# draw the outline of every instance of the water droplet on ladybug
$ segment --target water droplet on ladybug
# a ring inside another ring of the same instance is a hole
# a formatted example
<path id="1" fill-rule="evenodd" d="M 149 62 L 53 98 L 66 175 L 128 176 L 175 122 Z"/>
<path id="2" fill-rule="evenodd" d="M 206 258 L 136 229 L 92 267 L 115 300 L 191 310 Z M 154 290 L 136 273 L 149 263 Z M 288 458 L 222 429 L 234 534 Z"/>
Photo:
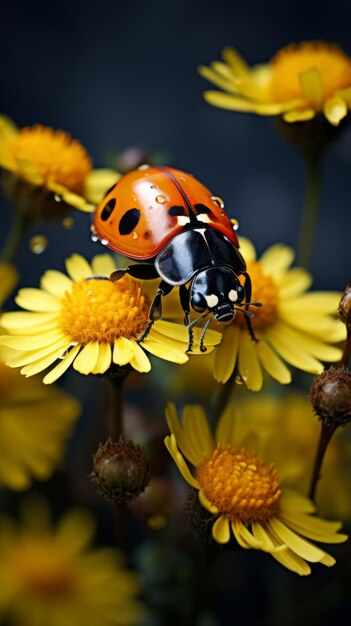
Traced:
<path id="1" fill-rule="evenodd" d="M 166 200 L 165 196 L 161 195 L 158 195 L 156 198 L 156 202 L 160 204 L 164 204 L 166 201 Z"/>
<path id="2" fill-rule="evenodd" d="M 151 205 L 149 205 L 148 208 L 149 210 L 153 210 L 153 206 Z"/>
<path id="3" fill-rule="evenodd" d="M 180 176 L 180 181 L 182 182 L 186 182 L 186 178 L 184 176 Z"/>
<path id="4" fill-rule="evenodd" d="M 233 230 L 238 230 L 239 226 L 239 222 L 235 218 L 231 218 L 231 220 L 230 220 L 232 224 Z"/>
<path id="5" fill-rule="evenodd" d="M 132 196 L 132 199 L 135 203 L 137 201 L 137 197 L 134 193 Z"/>
<path id="6" fill-rule="evenodd" d="M 69 216 L 67 216 L 62 220 L 62 224 L 65 229 L 69 230 L 73 228 L 75 224 L 73 217 Z"/>
<path id="7" fill-rule="evenodd" d="M 101 244 L 105 246 L 107 246 L 109 244 L 109 240 L 105 238 L 101 239 Z"/>
<path id="8" fill-rule="evenodd" d="M 132 238 L 135 239 L 139 238 L 138 237 L 138 235 L 136 231 L 135 230 L 132 234 Z"/>
<path id="9" fill-rule="evenodd" d="M 221 208 L 223 209 L 224 207 L 224 202 L 221 198 L 216 196 L 212 196 L 211 199 L 214 202 Z"/>
<path id="10" fill-rule="evenodd" d="M 46 237 L 42 235 L 35 235 L 30 239 L 29 243 L 29 247 L 31 251 L 35 254 L 40 254 L 44 252 L 48 245 L 48 241 Z"/>
<path id="11" fill-rule="evenodd" d="M 54 194 L 54 200 L 57 202 L 62 202 L 63 198 L 62 195 L 58 194 Z"/>
<path id="12" fill-rule="evenodd" d="M 157 187 L 157 186 L 153 184 L 153 185 L 150 186 L 151 189 L 156 189 Z"/>
<path id="13" fill-rule="evenodd" d="M 143 170 L 151 168 L 149 167 L 151 166 L 147 164 L 143 164 L 139 166 L 138 169 L 139 170 Z"/>

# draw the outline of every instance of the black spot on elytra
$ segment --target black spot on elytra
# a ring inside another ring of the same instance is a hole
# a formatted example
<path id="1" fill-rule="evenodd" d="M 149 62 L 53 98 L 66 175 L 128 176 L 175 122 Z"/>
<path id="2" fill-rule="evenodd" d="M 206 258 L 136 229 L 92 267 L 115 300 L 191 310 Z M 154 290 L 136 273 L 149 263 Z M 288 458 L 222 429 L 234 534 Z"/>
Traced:
<path id="1" fill-rule="evenodd" d="M 194 205 L 194 208 L 197 214 L 197 215 L 201 215 L 206 214 L 210 216 L 212 221 L 214 221 L 218 219 L 211 209 L 205 205 L 201 203 L 199 203 Z"/>
<path id="2" fill-rule="evenodd" d="M 116 203 L 116 202 L 115 198 L 111 198 L 113 199 L 110 199 L 103 209 L 101 213 L 101 218 L 103 221 L 107 221 L 107 220 L 111 215 L 115 207 Z"/>
<path id="3" fill-rule="evenodd" d="M 168 209 L 168 214 L 172 217 L 187 215 L 186 209 L 182 206 L 173 206 Z"/>
<path id="4" fill-rule="evenodd" d="M 145 239 L 149 239 L 150 237 L 150 233 L 149 231 L 145 231 L 143 235 L 143 236 Z"/>
<path id="5" fill-rule="evenodd" d="M 137 208 L 132 208 L 127 211 L 122 217 L 119 223 L 118 229 L 120 235 L 127 235 L 131 233 L 136 227 L 139 221 L 140 217 L 140 210 L 136 209 Z"/>

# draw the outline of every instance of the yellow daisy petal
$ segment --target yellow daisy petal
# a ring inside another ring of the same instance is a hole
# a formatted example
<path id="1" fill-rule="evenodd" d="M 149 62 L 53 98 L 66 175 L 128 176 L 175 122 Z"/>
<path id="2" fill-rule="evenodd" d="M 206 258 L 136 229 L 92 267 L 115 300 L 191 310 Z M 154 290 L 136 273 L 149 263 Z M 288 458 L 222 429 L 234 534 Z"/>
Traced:
<path id="1" fill-rule="evenodd" d="M 229 542 L 230 538 L 230 525 L 228 519 L 222 516 L 220 516 L 214 523 L 212 527 L 212 535 L 215 541 L 220 544 L 224 544 Z"/>
<path id="2" fill-rule="evenodd" d="M 186 346 L 170 340 L 162 340 L 162 335 L 159 335 L 155 332 L 151 331 L 145 341 L 143 341 L 141 345 L 149 352 L 154 355 L 165 360 L 180 364 L 186 363 L 189 358 L 185 351 L 186 350 Z"/>
<path id="3" fill-rule="evenodd" d="M 306 108 L 306 109 L 291 111 L 288 112 L 283 115 L 284 122 L 291 123 L 309 121 L 315 117 L 316 113 L 313 109 Z"/>
<path id="4" fill-rule="evenodd" d="M 124 337 L 120 337 L 114 340 L 113 357 L 113 361 L 116 365 L 123 366 L 130 362 L 134 354 L 134 343 L 130 340 Z"/>
<path id="5" fill-rule="evenodd" d="M 103 374 L 108 370 L 111 365 L 112 361 L 112 355 L 111 346 L 107 343 L 99 343 L 99 354 L 97 362 L 92 372 L 94 374 Z"/>
<path id="6" fill-rule="evenodd" d="M 180 423 L 178 417 L 175 405 L 172 403 L 168 403 L 166 409 L 166 418 L 167 422 L 170 432 L 174 435 L 178 446 L 181 451 L 194 466 L 196 466 L 196 456 L 192 448 L 191 443 L 187 439 L 185 435 L 183 427 Z"/>
<path id="7" fill-rule="evenodd" d="M 85 178 L 84 183 L 84 195 L 92 204 L 96 204 L 101 201 L 101 200 L 109 189 L 119 181 L 120 174 L 113 170 L 106 168 L 92 170 Z"/>
<path id="8" fill-rule="evenodd" d="M 63 551 L 66 554 L 74 555 L 86 549 L 92 541 L 95 533 L 95 528 L 96 526 L 92 517 L 88 511 L 78 510 L 73 510 L 62 517 L 56 531 L 54 539 L 58 549 Z"/>
<path id="9" fill-rule="evenodd" d="M 204 78 L 208 80 L 218 87 L 232 93 L 237 93 L 237 89 L 235 81 L 235 77 L 232 77 L 232 82 L 220 75 L 215 71 L 215 67 L 210 68 L 205 66 L 200 66 L 198 69 L 199 74 Z"/>
<path id="10" fill-rule="evenodd" d="M 142 348 L 141 348 L 137 342 L 133 342 L 134 354 L 130 361 L 130 365 L 140 373 L 148 373 L 151 369 L 151 364 L 146 354 Z"/>
<path id="11" fill-rule="evenodd" d="M 319 71 L 316 67 L 312 67 L 300 73 L 299 78 L 303 94 L 308 102 L 317 104 L 323 99 L 324 95 L 324 89 L 321 75 Z"/>
<path id="12" fill-rule="evenodd" d="M 93 272 L 91 267 L 89 263 L 82 256 L 77 254 L 74 254 L 66 260 L 66 268 L 69 275 L 73 281 L 77 282 L 93 276 Z"/>
<path id="13" fill-rule="evenodd" d="M 18 294 L 15 299 L 16 303 L 21 307 L 29 311 L 38 312 L 49 312 L 58 311 L 60 308 L 60 303 L 57 298 L 50 294 L 34 288 L 25 288 L 19 290 Z"/>
<path id="14" fill-rule="evenodd" d="M 282 244 L 275 244 L 268 249 L 260 258 L 260 263 L 263 267 L 265 273 L 269 275 L 270 274 L 278 275 L 284 272 L 286 272 L 294 260 L 295 254 L 292 248 Z"/>
<path id="15" fill-rule="evenodd" d="M 220 417 L 217 423 L 215 437 L 217 442 L 219 442 L 225 448 L 228 444 L 235 445 L 234 435 L 235 431 L 235 417 L 233 413 L 233 406 L 227 406 L 225 410 Z"/>
<path id="16" fill-rule="evenodd" d="M 50 354 L 46 357 L 39 359 L 31 364 L 26 365 L 20 370 L 23 375 L 27 377 L 32 376 L 41 372 L 51 365 L 59 358 L 62 356 L 62 348 L 56 349 Z"/>
<path id="17" fill-rule="evenodd" d="M 50 294 L 58 298 L 64 295 L 65 291 L 70 291 L 73 283 L 66 275 L 58 271 L 52 270 L 47 270 L 42 277 L 40 283 L 41 288 Z"/>
<path id="18" fill-rule="evenodd" d="M 230 47 L 226 47 L 223 51 L 222 55 L 224 59 L 228 64 L 231 68 L 234 74 L 240 79 L 245 79 L 249 75 L 250 69 L 248 65 L 242 56 L 235 49 Z"/>
<path id="19" fill-rule="evenodd" d="M 222 343 L 217 347 L 215 352 L 213 370 L 214 368 L 214 375 L 217 381 L 224 383 L 228 381 L 234 370 L 236 362 L 239 345 L 240 333 L 239 328 L 234 324 L 230 324 L 224 331 Z"/>
<path id="20" fill-rule="evenodd" d="M 47 347 L 56 343 L 58 343 L 67 338 L 63 332 L 58 330 L 52 331 L 54 332 L 25 336 L 10 336 L 8 335 L 0 337 L 0 344 L 22 351 L 28 351 Z"/>
<path id="21" fill-rule="evenodd" d="M 99 344 L 96 340 L 95 342 L 90 342 L 85 346 L 82 349 L 75 359 L 73 366 L 75 370 L 82 374 L 86 375 L 92 372 L 96 366 L 97 361 L 99 356 Z"/>
<path id="22" fill-rule="evenodd" d="M 346 116 L 348 112 L 348 108 L 346 102 L 342 98 L 338 97 L 334 97 L 327 100 L 324 105 L 323 109 L 325 116 L 328 120 L 333 126 L 338 126 L 341 120 Z"/>
<path id="23" fill-rule="evenodd" d="M 277 537 L 295 553 L 302 558 L 310 562 L 319 562 L 323 558 L 325 553 L 320 549 L 298 535 L 279 520 L 276 518 L 272 518 L 266 523 Z"/>
<path id="24" fill-rule="evenodd" d="M 248 389 L 255 391 L 260 391 L 263 382 L 262 371 L 259 361 L 256 344 L 250 337 L 249 332 L 242 332 L 240 335 L 240 339 L 238 357 L 238 364 L 239 372 Z"/>
<path id="25" fill-rule="evenodd" d="M 1 326 L 6 329 L 11 331 L 19 329 L 27 330 L 34 327 L 40 327 L 57 319 L 57 313 L 51 313 L 25 312 L 18 311 L 14 312 L 9 312 L 1 316 Z"/>
<path id="26" fill-rule="evenodd" d="M 291 373 L 276 353 L 272 350 L 262 336 L 257 345 L 257 350 L 259 357 L 260 361 L 267 372 L 276 380 L 282 384 L 289 384 L 291 381 Z"/>
<path id="27" fill-rule="evenodd" d="M 199 465 L 203 461 L 206 456 L 210 455 L 214 449 L 215 445 L 213 437 L 207 422 L 205 413 L 201 406 L 197 405 L 189 405 L 184 408 L 183 415 L 183 425 L 185 438 L 190 442 L 192 449 L 196 456 L 196 465 Z"/>
<path id="28" fill-rule="evenodd" d="M 208 103 L 223 109 L 242 112 L 252 113 L 256 113 L 264 116 L 279 115 L 287 111 L 293 110 L 302 103 L 300 99 L 292 100 L 283 103 L 271 102 L 255 102 L 241 98 L 240 96 L 213 91 L 206 91 L 204 94 L 204 98 Z"/>
<path id="29" fill-rule="evenodd" d="M 317 374 L 321 372 L 323 368 L 322 364 L 315 358 L 312 355 L 305 351 L 304 347 L 300 345 L 300 342 L 297 344 L 288 337 L 283 334 L 287 327 L 282 324 L 277 324 L 276 326 L 266 330 L 266 337 L 269 342 L 277 353 L 286 361 L 292 365 L 304 371 Z"/>
<path id="30" fill-rule="evenodd" d="M 254 246 L 252 242 L 247 238 L 243 237 L 239 237 L 240 250 L 246 262 L 256 261 L 256 251 Z"/>
<path id="31" fill-rule="evenodd" d="M 107 254 L 103 254 L 99 255 L 96 255 L 93 259 L 91 264 L 93 272 L 93 275 L 102 276 L 108 276 L 116 269 L 116 265 L 111 255 Z"/>
<path id="32" fill-rule="evenodd" d="M 209 501 L 206 496 L 202 490 L 199 490 L 198 493 L 199 500 L 201 505 L 208 511 L 213 514 L 217 514 L 218 512 L 218 508 Z"/>
<path id="33" fill-rule="evenodd" d="M 183 477 L 193 488 L 199 489 L 199 483 L 191 474 L 188 467 L 185 462 L 183 457 L 178 450 L 175 439 L 174 435 L 170 435 L 165 438 L 165 444 L 177 466 Z"/>
<path id="34" fill-rule="evenodd" d="M 64 373 L 72 363 L 79 352 L 81 348 L 79 345 L 72 348 L 66 356 L 45 376 L 43 380 L 44 384 L 50 384 L 56 381 L 59 377 L 63 375 Z"/>

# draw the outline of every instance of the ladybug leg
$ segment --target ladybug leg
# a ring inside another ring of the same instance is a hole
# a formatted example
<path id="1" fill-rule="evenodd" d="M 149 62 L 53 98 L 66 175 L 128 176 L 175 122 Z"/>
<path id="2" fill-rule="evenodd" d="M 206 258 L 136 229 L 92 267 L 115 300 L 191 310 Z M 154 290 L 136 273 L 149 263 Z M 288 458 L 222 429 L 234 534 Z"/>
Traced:
<path id="1" fill-rule="evenodd" d="M 145 340 L 149 333 L 155 321 L 156 321 L 162 318 L 162 297 L 169 294 L 174 286 L 169 284 L 162 280 L 158 288 L 155 296 L 150 306 L 149 313 L 149 320 L 145 328 L 142 333 L 138 339 L 138 344 Z"/>
<path id="2" fill-rule="evenodd" d="M 250 302 L 251 301 L 252 289 L 252 285 L 250 275 L 245 272 L 243 272 L 243 276 L 245 277 L 245 281 L 244 285 L 245 291 L 245 298 L 246 302 Z M 245 315 L 245 319 L 251 339 L 256 343 L 258 343 L 258 339 L 255 335 L 251 320 L 251 318 Z M 245 305 L 247 306 L 245 308 L 247 312 L 249 309 L 249 305 Z"/>
<path id="3" fill-rule="evenodd" d="M 189 291 L 185 284 L 181 284 L 179 290 L 180 300 L 182 308 L 184 312 L 184 323 L 188 330 L 188 346 L 186 352 L 192 352 L 193 347 L 194 343 L 194 335 L 193 328 L 189 327 L 190 323 L 190 300 Z"/>
<path id="4" fill-rule="evenodd" d="M 138 263 L 125 268 L 116 270 L 110 275 L 110 279 L 115 282 L 122 278 L 124 275 L 128 274 L 133 277 L 138 279 L 145 280 L 156 279 L 159 275 L 154 265 L 152 264 L 146 264 Z"/>

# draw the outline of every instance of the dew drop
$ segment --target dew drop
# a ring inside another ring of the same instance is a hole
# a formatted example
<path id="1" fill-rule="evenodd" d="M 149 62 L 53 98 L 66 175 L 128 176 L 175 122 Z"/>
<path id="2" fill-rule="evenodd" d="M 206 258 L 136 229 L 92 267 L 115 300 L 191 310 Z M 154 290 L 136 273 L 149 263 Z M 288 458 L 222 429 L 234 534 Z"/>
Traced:
<path id="1" fill-rule="evenodd" d="M 186 182 L 186 178 L 184 176 L 180 176 L 180 181 L 182 182 Z"/>
<path id="2" fill-rule="evenodd" d="M 153 206 L 151 205 L 149 205 L 148 208 L 149 210 L 153 210 Z"/>
<path id="3" fill-rule="evenodd" d="M 29 247 L 31 251 L 35 254 L 40 254 L 44 252 L 48 245 L 48 241 L 46 237 L 42 235 L 35 235 L 30 239 L 29 243 Z"/>
<path id="4" fill-rule="evenodd" d="M 63 200 L 63 198 L 61 194 L 54 194 L 54 200 L 57 202 L 62 202 Z"/>
<path id="5" fill-rule="evenodd" d="M 159 196 L 156 196 L 156 202 L 160 204 L 164 204 L 166 201 L 166 200 L 165 196 L 161 195 L 157 195 Z"/>
<path id="6" fill-rule="evenodd" d="M 69 230 L 73 228 L 75 224 L 73 217 L 69 216 L 67 216 L 62 220 L 62 224 L 65 229 Z"/>
<path id="7" fill-rule="evenodd" d="M 135 203 L 137 201 L 137 197 L 134 193 L 132 196 L 132 199 Z"/>
<path id="8" fill-rule="evenodd" d="M 211 199 L 214 202 L 221 208 L 223 209 L 225 205 L 224 206 L 224 201 L 219 197 L 215 196 L 212 196 Z"/>
<path id="9" fill-rule="evenodd" d="M 95 243 L 96 241 L 97 243 L 98 239 L 97 235 L 92 234 L 91 237 L 91 241 Z"/>
<path id="10" fill-rule="evenodd" d="M 69 349 L 67 349 L 61 354 L 63 355 L 59 356 L 59 359 L 62 360 L 67 356 L 68 356 L 69 352 Z"/>
<path id="11" fill-rule="evenodd" d="M 153 185 L 150 186 L 151 189 L 156 189 L 157 187 L 157 186 L 153 184 Z"/>
<path id="12" fill-rule="evenodd" d="M 139 238 L 138 237 L 138 235 L 136 231 L 135 230 L 132 234 L 132 238 L 135 239 Z"/>
<path id="13" fill-rule="evenodd" d="M 234 218 L 233 218 L 230 220 L 232 224 L 233 230 L 238 230 L 239 226 L 239 221 Z"/>
<path id="14" fill-rule="evenodd" d="M 143 164 L 139 166 L 138 169 L 139 170 L 143 170 L 151 168 L 149 167 L 151 166 L 147 164 Z"/>
<path id="15" fill-rule="evenodd" d="M 101 239 L 101 244 L 105 246 L 107 246 L 109 244 L 109 240 L 105 238 Z"/>
<path id="16" fill-rule="evenodd" d="M 242 375 L 237 375 L 235 378 L 235 380 L 236 384 L 241 385 L 243 385 L 245 382 L 245 377 L 240 376 Z"/>

